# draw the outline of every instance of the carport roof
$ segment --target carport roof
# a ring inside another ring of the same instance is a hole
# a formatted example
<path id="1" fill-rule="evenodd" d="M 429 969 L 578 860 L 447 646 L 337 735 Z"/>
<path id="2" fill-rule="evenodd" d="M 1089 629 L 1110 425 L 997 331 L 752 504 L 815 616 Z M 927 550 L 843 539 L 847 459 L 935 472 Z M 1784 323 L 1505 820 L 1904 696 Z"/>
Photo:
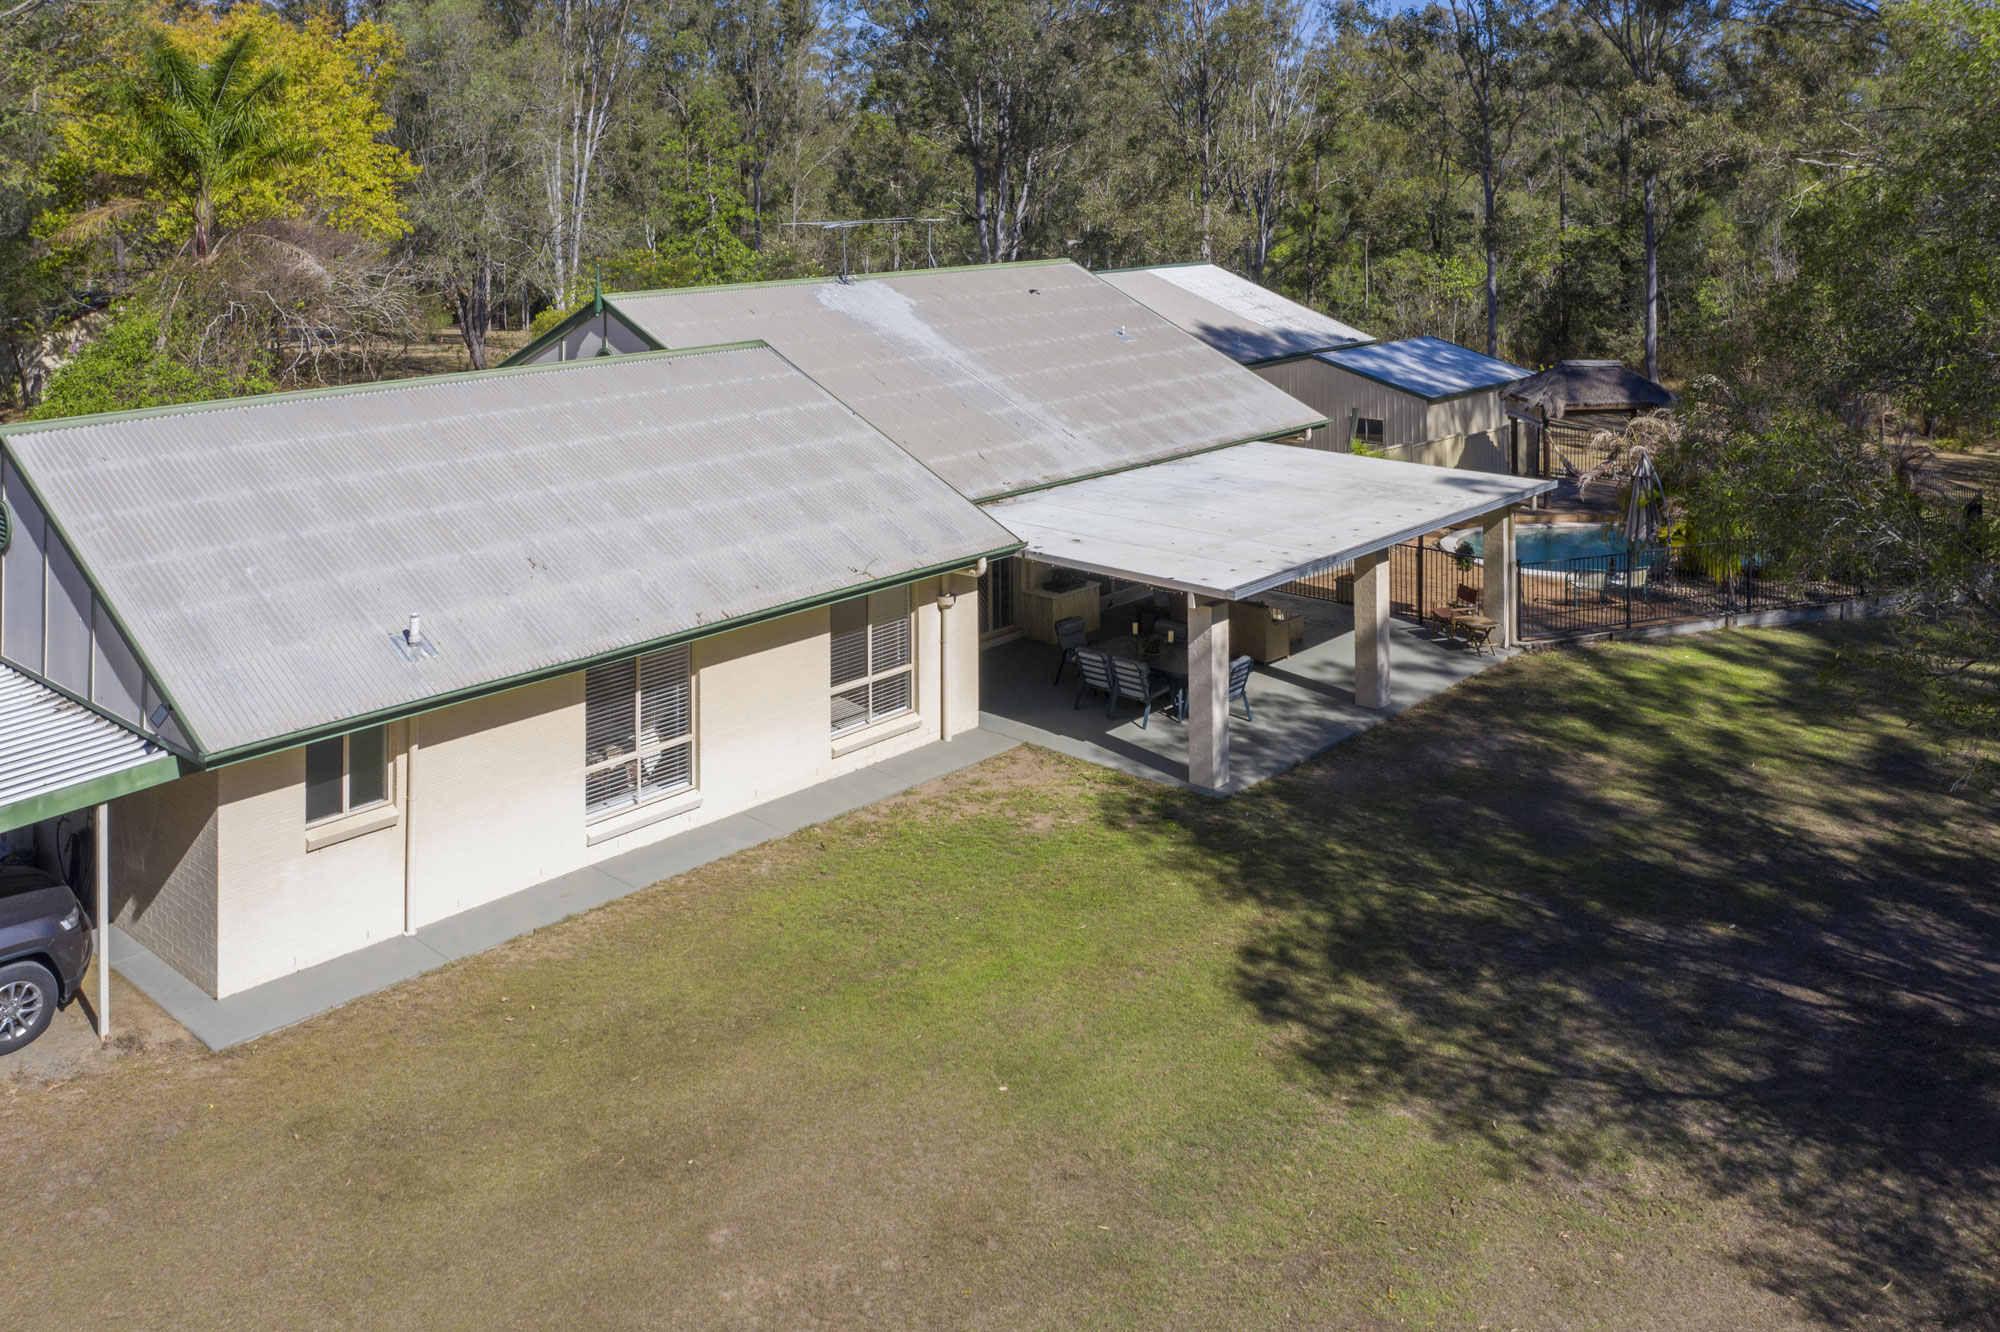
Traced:
<path id="1" fill-rule="evenodd" d="M 145 737 L 115 723 L 13 669 L 0 664 L 0 832 L 96 804 L 180 776 L 177 759 Z"/>
<path id="2" fill-rule="evenodd" d="M 1554 481 L 1473 472 L 1261 442 L 1245 444 L 1056 487 L 988 505 L 988 511 L 1026 542 L 1025 556 L 1081 570 L 1222 599 L 1241 599 L 1508 505 L 1517 504 L 1554 487 Z"/>

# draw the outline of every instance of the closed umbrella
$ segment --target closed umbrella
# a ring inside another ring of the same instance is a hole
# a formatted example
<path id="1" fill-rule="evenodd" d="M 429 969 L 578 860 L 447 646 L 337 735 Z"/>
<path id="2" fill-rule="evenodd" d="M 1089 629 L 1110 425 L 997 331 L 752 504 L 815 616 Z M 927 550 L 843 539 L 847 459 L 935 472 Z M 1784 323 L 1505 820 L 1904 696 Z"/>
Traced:
<path id="1" fill-rule="evenodd" d="M 1655 543 L 1666 521 L 1666 504 L 1664 490 L 1648 449 L 1636 446 L 1631 453 L 1633 459 L 1627 506 L 1623 524 L 1623 534 L 1627 543 L 1633 546 L 1649 546 Z"/>

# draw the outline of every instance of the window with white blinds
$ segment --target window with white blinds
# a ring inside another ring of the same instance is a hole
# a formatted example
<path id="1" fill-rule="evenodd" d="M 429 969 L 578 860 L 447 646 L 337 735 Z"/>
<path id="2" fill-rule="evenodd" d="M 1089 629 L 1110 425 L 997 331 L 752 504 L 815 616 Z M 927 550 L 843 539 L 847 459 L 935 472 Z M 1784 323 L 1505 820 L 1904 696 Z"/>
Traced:
<path id="1" fill-rule="evenodd" d="M 586 671 L 586 744 L 585 803 L 587 816 L 604 813 L 667 793 L 692 787 L 695 779 L 690 647 L 683 645 Z"/>
<path id="2" fill-rule="evenodd" d="M 913 703 L 913 632 L 909 588 L 905 586 L 838 603 L 831 607 L 831 732 L 836 735 L 909 710 Z"/>

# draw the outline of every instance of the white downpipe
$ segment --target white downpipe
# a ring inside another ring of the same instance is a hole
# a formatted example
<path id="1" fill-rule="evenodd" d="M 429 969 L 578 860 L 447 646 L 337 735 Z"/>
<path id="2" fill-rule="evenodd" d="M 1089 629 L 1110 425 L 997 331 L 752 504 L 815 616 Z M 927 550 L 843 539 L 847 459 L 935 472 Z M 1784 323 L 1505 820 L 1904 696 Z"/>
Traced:
<path id="1" fill-rule="evenodd" d="M 94 810 L 94 875 L 98 994 L 97 999 L 98 1033 L 101 1044 L 107 1041 L 110 1029 L 109 1020 L 110 969 L 108 939 L 109 919 L 108 804 L 99 804 Z"/>
<path id="2" fill-rule="evenodd" d="M 412 715 L 407 721 L 406 765 L 403 794 L 403 814 L 405 837 L 405 934 L 414 934 L 413 917 L 413 886 L 415 839 L 415 807 L 416 781 L 420 747 L 417 716 Z"/>

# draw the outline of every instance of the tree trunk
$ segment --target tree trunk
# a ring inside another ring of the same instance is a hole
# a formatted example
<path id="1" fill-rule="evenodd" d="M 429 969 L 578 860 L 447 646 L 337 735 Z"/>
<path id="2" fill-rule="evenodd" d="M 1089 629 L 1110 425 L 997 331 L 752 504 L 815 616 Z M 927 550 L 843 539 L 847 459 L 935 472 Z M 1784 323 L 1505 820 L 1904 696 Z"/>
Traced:
<path id="1" fill-rule="evenodd" d="M 1657 381 L 1659 377 L 1658 348 L 1658 255 L 1656 223 L 1655 174 L 1648 169 L 1643 179 L 1644 279 L 1644 373 L 1647 378 Z"/>

